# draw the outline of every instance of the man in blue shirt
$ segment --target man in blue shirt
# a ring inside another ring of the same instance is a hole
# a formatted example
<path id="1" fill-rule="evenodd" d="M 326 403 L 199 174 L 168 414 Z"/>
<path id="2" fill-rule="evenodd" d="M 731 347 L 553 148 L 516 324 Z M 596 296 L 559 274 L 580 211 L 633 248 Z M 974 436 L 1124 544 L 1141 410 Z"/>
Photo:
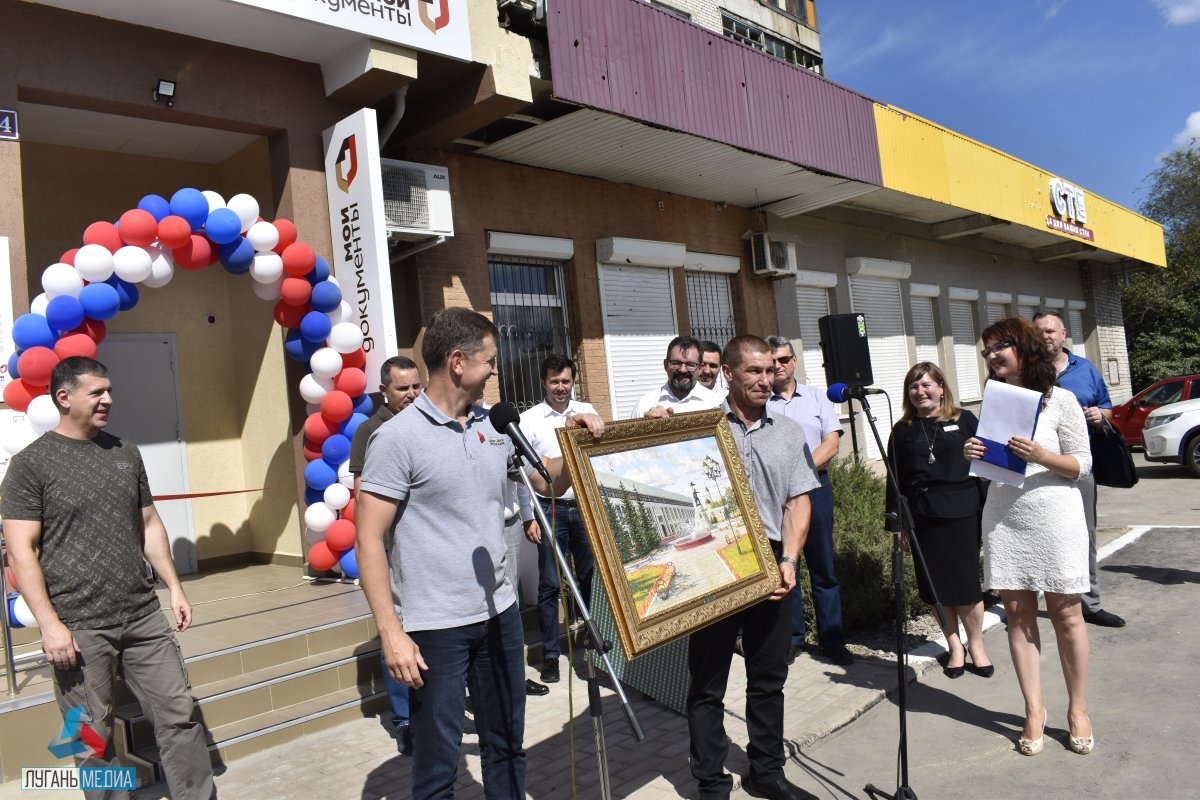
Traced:
<path id="1" fill-rule="evenodd" d="M 1085 358 L 1075 355 L 1064 347 L 1067 334 L 1063 319 L 1057 311 L 1041 311 L 1033 317 L 1033 324 L 1039 329 L 1055 362 L 1058 373 L 1057 384 L 1073 393 L 1082 407 L 1088 426 L 1098 428 L 1112 416 L 1112 404 L 1106 385 L 1098 370 Z M 1090 542 L 1089 557 L 1090 591 L 1081 595 L 1084 619 L 1090 623 L 1108 627 L 1121 627 L 1126 624 L 1123 618 L 1102 608 L 1098 590 L 1096 563 L 1096 487 L 1094 477 L 1090 474 L 1077 484 L 1082 492 Z"/>

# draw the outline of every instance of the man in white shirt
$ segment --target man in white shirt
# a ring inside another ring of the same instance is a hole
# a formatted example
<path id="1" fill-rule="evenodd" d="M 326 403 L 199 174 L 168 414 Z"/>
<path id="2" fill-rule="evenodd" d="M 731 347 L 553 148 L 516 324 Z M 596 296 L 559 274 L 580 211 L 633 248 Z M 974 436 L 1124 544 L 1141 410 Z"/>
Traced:
<path id="1" fill-rule="evenodd" d="M 721 349 L 715 342 L 708 340 L 701 341 L 700 362 L 697 374 L 697 382 L 703 386 L 715 392 L 722 401 L 728 392 L 717 383 L 721 372 Z"/>
<path id="2" fill-rule="evenodd" d="M 720 406 L 723 397 L 696 381 L 700 366 L 701 342 L 690 336 L 677 336 L 669 343 L 664 369 L 667 375 L 667 382 L 661 387 L 645 394 L 637 401 L 630 415 L 633 420 L 648 416 L 659 417 L 669 414 L 711 409 Z"/>
<path id="3" fill-rule="evenodd" d="M 544 401 L 521 414 L 520 425 L 531 445 L 540 456 L 559 457 L 561 453 L 556 434 L 557 429 L 564 427 L 569 417 L 582 413 L 597 414 L 592 405 L 573 399 L 577 367 L 572 360 L 559 354 L 552 354 L 543 361 L 540 372 L 544 393 Z M 560 589 L 559 572 L 550 538 L 534 522 L 526 526 L 526 538 L 539 546 L 538 616 L 543 640 L 543 661 L 539 677 L 546 683 L 558 682 L 560 678 L 559 611 Z M 560 550 L 572 559 L 576 580 L 585 603 L 589 603 L 594 564 L 591 550 L 573 490 L 568 488 L 556 501 L 552 510 L 550 498 L 536 497 L 554 528 L 554 535 Z M 526 521 L 534 518 L 523 485 L 519 489 Z"/>

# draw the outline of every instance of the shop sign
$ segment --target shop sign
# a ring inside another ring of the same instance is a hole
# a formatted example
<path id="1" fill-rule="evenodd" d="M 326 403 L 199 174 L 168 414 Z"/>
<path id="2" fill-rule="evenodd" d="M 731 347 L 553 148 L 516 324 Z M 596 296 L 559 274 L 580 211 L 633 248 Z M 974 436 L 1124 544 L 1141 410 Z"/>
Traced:
<path id="1" fill-rule="evenodd" d="M 470 32 L 467 13 L 468 0 L 230 0 L 237 3 L 311 21 L 320 24 L 352 31 L 369 37 L 465 61 L 471 61 Z"/>
<path id="2" fill-rule="evenodd" d="M 353 309 L 353 320 L 361 329 L 364 337 L 363 348 L 366 354 L 365 372 L 369 376 L 378 375 L 385 360 L 397 354 L 397 340 L 383 202 L 382 175 L 375 110 L 366 108 L 349 116 L 324 132 L 327 193 L 333 252 L 331 266 L 345 300 Z"/>
<path id="3" fill-rule="evenodd" d="M 19 138 L 18 123 L 18 116 L 17 111 L 8 109 L 0 109 L 0 140 L 8 140 L 17 141 Z"/>
<path id="4" fill-rule="evenodd" d="M 1084 192 L 1077 187 L 1058 178 L 1052 178 L 1049 183 L 1049 193 L 1053 213 L 1046 216 L 1046 226 L 1050 229 L 1076 236 L 1090 241 L 1094 240 L 1094 232 L 1086 227 L 1087 217 Z"/>

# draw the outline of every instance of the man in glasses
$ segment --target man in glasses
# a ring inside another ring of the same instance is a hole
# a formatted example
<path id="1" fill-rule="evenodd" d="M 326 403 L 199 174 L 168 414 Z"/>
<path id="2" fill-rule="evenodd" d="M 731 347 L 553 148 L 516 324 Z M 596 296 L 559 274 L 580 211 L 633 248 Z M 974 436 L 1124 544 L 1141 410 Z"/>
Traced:
<path id="1" fill-rule="evenodd" d="M 839 584 L 835 572 L 833 558 L 833 495 L 827 469 L 829 463 L 839 451 L 842 428 L 835 409 L 824 393 L 815 387 L 799 384 L 795 378 L 797 359 L 791 340 L 781 336 L 767 337 L 774 364 L 773 392 L 767 404 L 771 411 L 791 418 L 800 424 L 820 481 L 820 487 L 809 494 L 812 510 L 809 534 L 804 546 L 804 556 L 809 574 L 819 645 L 822 654 L 838 665 L 847 666 L 854 661 L 844 642 Z M 792 607 L 792 645 L 789 664 L 805 644 L 806 628 L 801 588 L 797 582 Z"/>
<path id="2" fill-rule="evenodd" d="M 699 383 L 697 377 L 700 367 L 701 342 L 690 336 L 676 336 L 669 344 L 664 366 L 668 381 L 661 387 L 645 394 L 636 403 L 630 415 L 634 419 L 645 417 L 663 417 L 670 414 L 711 409 L 719 406 L 722 399 L 717 393 Z"/>

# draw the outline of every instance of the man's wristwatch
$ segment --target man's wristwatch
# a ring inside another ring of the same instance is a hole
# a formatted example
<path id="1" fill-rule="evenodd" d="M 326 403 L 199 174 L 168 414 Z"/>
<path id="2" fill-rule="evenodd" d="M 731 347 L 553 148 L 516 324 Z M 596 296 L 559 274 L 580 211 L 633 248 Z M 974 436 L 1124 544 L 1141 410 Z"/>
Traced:
<path id="1" fill-rule="evenodd" d="M 796 569 L 798 566 L 797 559 L 788 556 L 784 556 L 780 558 L 778 563 L 781 564 L 787 563 L 792 565 Z"/>

